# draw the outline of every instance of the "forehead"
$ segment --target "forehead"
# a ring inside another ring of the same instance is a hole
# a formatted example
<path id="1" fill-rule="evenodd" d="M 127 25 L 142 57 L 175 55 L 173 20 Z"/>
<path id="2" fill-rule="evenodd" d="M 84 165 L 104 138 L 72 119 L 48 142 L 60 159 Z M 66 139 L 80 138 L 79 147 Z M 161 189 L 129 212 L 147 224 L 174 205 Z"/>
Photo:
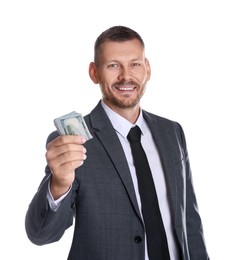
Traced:
<path id="1" fill-rule="evenodd" d="M 101 47 L 99 53 L 99 57 L 102 61 L 125 59 L 129 58 L 130 59 L 143 59 L 144 57 L 144 48 L 141 44 L 137 39 L 133 39 L 133 40 L 124 41 L 120 42 L 108 41 L 104 42 Z"/>

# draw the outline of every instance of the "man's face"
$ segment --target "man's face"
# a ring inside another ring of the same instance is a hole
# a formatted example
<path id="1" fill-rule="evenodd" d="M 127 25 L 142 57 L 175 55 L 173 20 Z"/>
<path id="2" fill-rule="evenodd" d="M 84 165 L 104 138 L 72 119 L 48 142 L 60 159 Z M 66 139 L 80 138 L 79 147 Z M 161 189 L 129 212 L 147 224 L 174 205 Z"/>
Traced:
<path id="1" fill-rule="evenodd" d="M 98 64 L 92 64 L 92 73 L 90 74 L 92 79 L 95 83 L 99 83 L 103 97 L 104 102 L 113 109 L 119 109 L 132 108 L 139 104 L 139 102 L 145 90 L 146 84 L 150 77 L 150 66 L 148 61 L 145 57 L 144 50 L 139 41 L 135 39 L 123 42 L 115 42 L 109 41 L 104 43 L 101 48 L 98 55 Z"/>

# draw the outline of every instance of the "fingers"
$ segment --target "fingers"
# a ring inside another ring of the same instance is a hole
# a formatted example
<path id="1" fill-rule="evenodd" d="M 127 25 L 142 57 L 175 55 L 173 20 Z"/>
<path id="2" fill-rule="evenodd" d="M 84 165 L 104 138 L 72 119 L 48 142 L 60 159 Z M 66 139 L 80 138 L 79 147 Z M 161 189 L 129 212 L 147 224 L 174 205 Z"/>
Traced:
<path id="1" fill-rule="evenodd" d="M 47 147 L 47 158 L 49 159 L 54 158 L 59 156 L 59 158 L 67 161 L 67 160 L 72 159 L 73 156 L 75 157 L 73 159 L 78 159 L 77 157 L 79 153 L 85 154 L 86 153 L 86 149 L 83 145 L 77 144 L 72 144 L 66 143 L 68 144 L 65 144 L 57 146 L 51 146 L 51 145 Z M 86 159 L 84 158 L 79 158 L 82 159 Z"/>
<path id="2" fill-rule="evenodd" d="M 50 168 L 52 172 L 51 184 L 50 189 L 54 199 L 56 199 L 66 192 L 72 184 L 74 180 L 75 176 L 75 169 L 83 164 L 84 160 L 87 158 L 86 153 L 86 148 L 83 146 L 86 141 L 84 137 L 71 135 L 66 135 L 64 136 L 59 136 L 47 144 L 46 157 L 47 163 Z"/>
<path id="3" fill-rule="evenodd" d="M 61 146 L 65 144 L 83 144 L 87 141 L 86 140 L 83 136 L 71 135 L 65 135 L 63 136 L 59 136 L 47 144 L 47 149 L 51 146 L 56 147 Z"/>
<path id="4" fill-rule="evenodd" d="M 53 171 L 57 172 L 57 171 L 61 174 L 66 174 L 67 172 L 71 172 L 78 167 L 83 164 L 83 163 L 87 156 L 86 155 L 86 149 L 83 145 L 86 141 L 84 137 L 78 136 L 66 135 L 68 136 L 60 136 L 55 139 L 49 143 L 48 142 L 46 154 L 46 159 L 49 166 Z"/>
<path id="5" fill-rule="evenodd" d="M 87 157 L 84 151 L 83 147 L 77 147 L 77 145 L 72 148 L 71 149 L 72 145 L 68 145 L 68 148 L 67 146 L 63 147 L 57 151 L 56 150 L 52 151 L 47 151 L 46 156 L 47 161 L 49 166 L 53 169 L 61 166 L 65 164 L 69 165 L 70 165 L 70 170 L 72 170 L 74 164 L 72 163 L 76 161 L 79 162 L 77 166 L 75 168 L 83 164 L 83 162 Z"/>

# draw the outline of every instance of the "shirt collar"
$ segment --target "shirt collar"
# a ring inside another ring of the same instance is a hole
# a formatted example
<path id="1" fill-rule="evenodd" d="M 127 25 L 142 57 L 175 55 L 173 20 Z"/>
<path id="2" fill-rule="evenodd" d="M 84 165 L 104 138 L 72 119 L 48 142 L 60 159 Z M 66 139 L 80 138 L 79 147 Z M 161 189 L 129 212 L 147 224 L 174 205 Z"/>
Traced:
<path id="1" fill-rule="evenodd" d="M 137 126 L 141 127 L 140 128 L 143 136 L 145 134 L 147 127 L 146 129 L 146 124 L 143 116 L 142 109 L 139 110 L 141 111 L 137 120 L 135 124 L 130 123 L 129 121 L 115 112 L 104 103 L 102 99 L 101 101 L 101 104 L 104 109 L 114 128 L 119 134 L 125 138 L 127 138 L 127 136 L 131 128 L 137 125 Z"/>

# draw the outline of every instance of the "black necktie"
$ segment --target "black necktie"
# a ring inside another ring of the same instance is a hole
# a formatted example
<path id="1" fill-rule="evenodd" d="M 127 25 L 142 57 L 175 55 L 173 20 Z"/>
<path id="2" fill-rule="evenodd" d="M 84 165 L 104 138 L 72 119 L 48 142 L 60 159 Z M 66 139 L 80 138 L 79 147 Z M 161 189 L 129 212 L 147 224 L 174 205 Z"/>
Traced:
<path id="1" fill-rule="evenodd" d="M 137 126 L 131 129 L 127 137 L 130 143 L 137 176 L 138 184 L 142 207 L 142 212 L 145 225 L 147 239 L 149 260 L 170 260 L 166 235 L 162 219 L 159 208 L 158 201 L 154 184 L 151 172 L 146 155 L 140 142 L 141 136 L 141 129 Z"/>

